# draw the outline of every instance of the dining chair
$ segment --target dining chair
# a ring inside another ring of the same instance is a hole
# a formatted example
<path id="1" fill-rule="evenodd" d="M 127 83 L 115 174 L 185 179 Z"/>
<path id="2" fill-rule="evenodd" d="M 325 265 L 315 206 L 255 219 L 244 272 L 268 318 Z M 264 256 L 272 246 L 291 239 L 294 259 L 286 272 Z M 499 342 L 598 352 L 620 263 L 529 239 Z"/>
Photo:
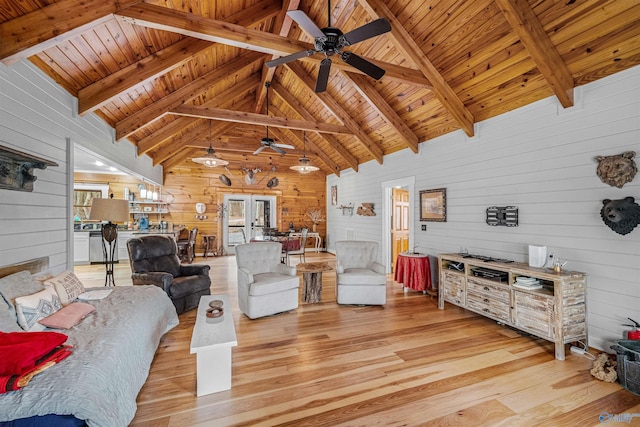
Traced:
<path id="1" fill-rule="evenodd" d="M 195 256 L 195 245 L 198 229 L 196 226 L 189 231 L 189 236 L 187 240 L 179 240 L 177 243 L 178 251 L 181 261 L 185 261 L 190 264 L 192 263 Z"/>
<path id="2" fill-rule="evenodd" d="M 289 260 L 290 255 L 300 255 L 300 262 L 306 262 L 306 258 L 305 254 L 306 244 L 308 229 L 305 228 L 301 230 L 300 235 L 298 239 L 299 245 L 299 249 L 291 250 L 286 250 L 286 262 L 288 266 Z"/>

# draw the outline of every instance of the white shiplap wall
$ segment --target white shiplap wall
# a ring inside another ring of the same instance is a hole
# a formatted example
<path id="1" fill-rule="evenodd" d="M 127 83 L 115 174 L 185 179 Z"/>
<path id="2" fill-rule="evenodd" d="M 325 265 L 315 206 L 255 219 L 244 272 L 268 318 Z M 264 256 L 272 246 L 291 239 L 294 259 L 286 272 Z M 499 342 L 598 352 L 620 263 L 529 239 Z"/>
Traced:
<path id="1" fill-rule="evenodd" d="M 71 144 L 78 144 L 114 161 L 128 170 L 155 182 L 162 183 L 162 167 L 154 167 L 149 156 L 137 157 L 135 147 L 128 141 L 114 142 L 112 128 L 93 113 L 82 117 L 76 116 L 75 99 L 29 62 L 23 61 L 8 67 L 0 63 L 0 145 L 12 148 L 54 161 L 59 166 L 33 170 L 37 177 L 33 192 L 12 191 L 0 189 L 0 266 L 45 256 L 49 257 L 51 271 L 56 273 L 73 265 L 71 246 L 72 236 L 71 201 L 73 173 Z"/>
<path id="2" fill-rule="evenodd" d="M 590 345 L 607 351 L 611 342 L 622 337 L 627 316 L 640 321 L 640 226 L 626 236 L 616 234 L 603 224 L 599 213 L 603 199 L 617 199 L 632 195 L 640 203 L 640 175 L 620 189 L 603 184 L 596 175 L 595 156 L 620 154 L 624 151 L 635 151 L 640 158 L 640 66 L 576 89 L 577 106 L 564 111 L 552 97 L 475 125 L 477 135 L 469 139 L 460 131 L 421 144 L 417 155 L 407 149 L 384 157 L 384 165 L 372 162 L 362 165 L 358 174 L 347 170 L 339 179 L 334 175 L 327 177 L 327 192 L 333 184 L 338 186 L 338 204 L 375 202 L 377 217 L 345 216 L 333 206 L 327 205 L 327 248 L 332 251 L 334 242 L 345 238 L 345 228 L 355 228 L 358 239 L 383 242 L 383 182 L 412 177 L 415 181 L 413 233 L 420 249 L 431 254 L 457 252 L 462 245 L 472 252 L 527 262 L 529 244 L 547 245 L 550 250 L 568 262 L 566 268 L 588 273 L 588 306 Z M 447 188 L 447 222 L 420 223 L 418 194 L 421 189 Z M 519 227 L 490 227 L 485 222 L 485 208 L 492 206 L 516 205 L 519 209 Z M 420 231 L 420 224 L 427 224 L 427 231 Z"/>

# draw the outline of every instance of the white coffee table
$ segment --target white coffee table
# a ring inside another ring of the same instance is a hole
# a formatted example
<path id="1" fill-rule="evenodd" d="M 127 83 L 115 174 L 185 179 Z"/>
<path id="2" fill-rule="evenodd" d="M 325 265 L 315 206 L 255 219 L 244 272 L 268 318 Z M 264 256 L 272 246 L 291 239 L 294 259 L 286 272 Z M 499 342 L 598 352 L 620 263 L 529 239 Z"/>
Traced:
<path id="1" fill-rule="evenodd" d="M 228 295 L 220 294 L 216 295 L 202 296 L 199 303 L 196 320 L 191 340 L 190 353 L 197 355 L 197 396 L 199 396 L 230 389 L 232 372 L 232 347 L 237 346 L 236 334 Z M 206 311 L 209 307 L 209 302 L 213 300 L 222 300 L 224 313 L 221 317 L 213 319 L 206 318 Z"/>

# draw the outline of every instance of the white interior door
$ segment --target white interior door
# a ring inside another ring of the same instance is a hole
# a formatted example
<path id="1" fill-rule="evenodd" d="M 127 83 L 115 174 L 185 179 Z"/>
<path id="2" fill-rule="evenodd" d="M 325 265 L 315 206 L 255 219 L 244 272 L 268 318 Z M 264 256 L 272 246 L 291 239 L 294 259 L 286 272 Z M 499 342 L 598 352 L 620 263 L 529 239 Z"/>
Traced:
<path id="1" fill-rule="evenodd" d="M 253 238 L 262 236 L 263 229 L 268 228 L 275 227 L 276 221 L 276 196 L 271 196 L 236 194 L 224 195 L 224 203 L 227 208 L 226 214 L 223 220 L 223 244 L 227 253 L 235 253 L 235 247 L 236 245 L 248 242 Z"/>

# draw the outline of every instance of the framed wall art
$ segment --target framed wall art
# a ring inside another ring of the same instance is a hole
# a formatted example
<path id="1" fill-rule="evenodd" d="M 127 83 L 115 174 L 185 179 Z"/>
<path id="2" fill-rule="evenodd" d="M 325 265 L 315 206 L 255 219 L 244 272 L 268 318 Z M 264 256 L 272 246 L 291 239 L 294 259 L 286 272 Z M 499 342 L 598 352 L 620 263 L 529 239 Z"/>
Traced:
<path id="1" fill-rule="evenodd" d="M 331 185 L 331 205 L 333 206 L 337 206 L 338 202 L 338 197 L 337 192 L 338 190 L 337 185 L 333 185 L 332 187 Z"/>
<path id="2" fill-rule="evenodd" d="M 425 190 L 420 191 L 420 221 L 425 221 L 446 222 L 446 189 L 444 188 L 437 189 Z"/>

